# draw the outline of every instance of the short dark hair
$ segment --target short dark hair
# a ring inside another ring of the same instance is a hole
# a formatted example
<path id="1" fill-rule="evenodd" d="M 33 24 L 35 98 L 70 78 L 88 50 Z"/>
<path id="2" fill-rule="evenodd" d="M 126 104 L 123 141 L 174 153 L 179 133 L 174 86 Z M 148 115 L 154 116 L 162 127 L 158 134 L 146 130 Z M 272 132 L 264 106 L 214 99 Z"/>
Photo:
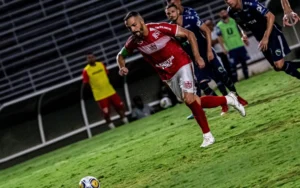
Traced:
<path id="1" fill-rule="evenodd" d="M 131 11 L 127 13 L 123 20 L 126 21 L 130 18 L 132 17 L 136 17 L 141 16 L 138 12 L 134 11 Z"/>
<path id="2" fill-rule="evenodd" d="M 173 3 L 168 5 L 167 4 L 166 9 L 168 9 L 172 7 L 175 7 L 173 8 L 178 9 L 178 7 L 174 4 Z"/>

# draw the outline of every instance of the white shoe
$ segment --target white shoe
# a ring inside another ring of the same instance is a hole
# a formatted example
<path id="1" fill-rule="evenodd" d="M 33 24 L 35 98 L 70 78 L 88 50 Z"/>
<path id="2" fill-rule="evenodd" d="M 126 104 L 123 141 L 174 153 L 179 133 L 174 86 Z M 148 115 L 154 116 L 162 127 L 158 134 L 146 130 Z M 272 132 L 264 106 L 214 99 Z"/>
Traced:
<path id="1" fill-rule="evenodd" d="M 124 124 L 128 124 L 129 122 L 127 117 L 124 117 L 122 120 L 122 121 Z"/>
<path id="2" fill-rule="evenodd" d="M 208 147 L 208 146 L 213 144 L 215 141 L 215 139 L 211 133 L 212 132 L 207 132 L 209 133 L 203 134 L 203 142 L 200 147 L 205 148 L 203 147 Z"/>
<path id="3" fill-rule="evenodd" d="M 236 96 L 233 92 L 230 92 L 229 94 L 225 96 L 227 101 L 227 104 L 231 106 L 237 110 L 241 115 L 241 116 L 245 117 L 246 116 L 246 112 L 244 106 L 241 104 L 239 102 Z"/>
<path id="4" fill-rule="evenodd" d="M 112 122 L 108 124 L 108 127 L 111 129 L 115 129 L 116 128 L 114 124 L 114 122 L 113 124 Z"/>

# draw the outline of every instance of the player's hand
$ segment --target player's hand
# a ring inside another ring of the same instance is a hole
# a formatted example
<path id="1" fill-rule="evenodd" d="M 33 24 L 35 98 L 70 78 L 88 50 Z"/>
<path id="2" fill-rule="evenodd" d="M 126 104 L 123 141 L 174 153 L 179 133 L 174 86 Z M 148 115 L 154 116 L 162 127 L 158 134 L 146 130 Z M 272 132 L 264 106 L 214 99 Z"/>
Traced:
<path id="1" fill-rule="evenodd" d="M 198 58 L 195 60 L 199 67 L 201 69 L 205 67 L 205 63 L 203 59 L 204 58 L 199 57 L 201 58 Z"/>
<path id="2" fill-rule="evenodd" d="M 214 59 L 214 55 L 212 51 L 213 50 L 208 50 L 207 54 L 208 60 L 208 61 L 212 61 Z"/>
<path id="3" fill-rule="evenodd" d="M 126 67 L 123 67 L 119 69 L 119 73 L 122 77 L 123 76 L 127 75 L 129 71 L 128 70 Z"/>
<path id="4" fill-rule="evenodd" d="M 249 41 L 247 35 L 243 35 L 242 38 L 241 38 L 245 45 L 248 46 L 249 45 Z"/>
<path id="5" fill-rule="evenodd" d="M 295 25 L 299 20 L 300 22 L 300 17 L 296 13 L 292 11 L 293 12 L 287 13 L 285 14 L 283 18 L 283 24 L 284 28 L 286 26 L 291 26 Z"/>
<path id="6" fill-rule="evenodd" d="M 259 45 L 259 49 L 262 51 L 266 51 L 268 48 L 268 41 L 269 43 L 268 38 L 264 37 L 260 42 Z"/>

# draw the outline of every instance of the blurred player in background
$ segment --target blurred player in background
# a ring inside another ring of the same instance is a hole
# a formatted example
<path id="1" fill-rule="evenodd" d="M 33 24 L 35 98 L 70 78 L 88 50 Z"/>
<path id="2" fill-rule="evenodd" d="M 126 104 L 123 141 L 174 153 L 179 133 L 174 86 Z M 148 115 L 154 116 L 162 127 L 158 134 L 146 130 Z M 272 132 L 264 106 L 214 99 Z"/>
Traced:
<path id="1" fill-rule="evenodd" d="M 221 59 L 223 65 L 228 74 L 229 77 L 232 78 L 231 68 L 230 66 L 230 62 L 229 62 L 227 54 L 224 53 L 222 48 L 220 44 L 219 43 L 217 32 L 217 29 L 215 25 L 212 20 L 209 19 L 205 21 L 205 23 L 211 31 L 212 45 L 217 54 Z"/>
<path id="2" fill-rule="evenodd" d="M 192 61 L 180 45 L 174 38 L 177 37 L 188 39 L 192 49 L 194 58 L 198 66 L 202 68 L 205 66 L 204 60 L 201 58 L 195 36 L 192 32 L 174 24 L 162 23 L 155 23 L 145 24 L 143 19 L 138 12 L 129 12 L 124 19 L 125 25 L 132 34 L 129 38 L 124 46 L 117 56 L 117 60 L 120 71 L 119 70 L 120 75 L 128 75 L 128 70 L 125 66 L 125 59 L 128 55 L 132 54 L 134 50 L 138 50 L 149 64 L 150 63 L 157 72 L 162 80 L 169 86 L 176 96 L 190 108 L 194 115 L 197 122 L 201 128 L 203 133 L 203 142 L 201 147 L 206 147 L 216 142 L 210 131 L 205 114 L 202 108 L 211 108 L 227 104 L 232 106 L 240 112 L 242 116 L 246 115 L 244 107 L 239 103 L 235 95 L 231 93 L 224 97 L 210 96 L 205 96 L 200 99 L 195 93 L 193 69 L 192 68 Z"/>
<path id="3" fill-rule="evenodd" d="M 179 11 L 180 16 L 181 15 L 190 16 L 194 16 L 194 18 L 200 21 L 201 21 L 197 13 L 193 8 L 187 7 L 182 6 L 181 1 L 182 0 L 166 0 L 168 6 L 172 4 L 176 6 Z M 225 78 L 223 73 L 219 74 L 219 76 L 215 77 L 215 79 L 224 77 L 222 79 L 216 80 L 218 87 L 218 88 L 224 96 L 228 94 L 224 85 L 231 91 L 236 92 L 234 85 L 230 78 L 229 80 Z M 202 82 L 200 86 L 200 88 L 204 91 L 206 91 L 206 94 L 211 93 L 214 95 L 216 95 L 210 87 L 209 88 L 208 82 Z M 249 103 L 247 101 L 238 96 L 239 102 L 244 106 L 245 106 Z M 228 107 L 224 106 L 222 108 L 222 113 L 220 114 L 224 114 L 228 111 Z M 206 72 L 204 75 L 200 75 L 203 79 L 208 76 L 207 75 Z M 189 119 L 193 118 L 193 116 L 191 115 L 186 118 Z M 198 96 L 200 96 L 200 92 L 198 90 L 197 92 Z M 195 70 L 196 75 L 197 77 L 197 67 Z M 204 74 L 203 73 L 203 71 L 199 71 L 200 74 Z M 219 70 L 214 73 L 218 74 Z M 207 52 L 209 52 L 209 49 L 211 48 L 208 48 Z M 201 77 L 200 80 L 197 80 L 201 82 Z M 221 80 L 225 81 L 223 82 L 221 82 Z M 208 55 L 208 57 L 210 56 L 212 55 Z M 211 38 L 208 39 L 211 40 Z M 227 78 L 229 78 L 228 75 Z M 229 83 L 231 82 L 232 84 Z"/>
<path id="4" fill-rule="evenodd" d="M 132 114 L 132 118 L 136 120 L 141 119 L 145 117 L 147 117 L 154 113 L 154 109 L 147 104 L 144 104 L 143 100 L 142 100 L 141 96 L 136 96 L 132 98 L 133 103 Z"/>
<path id="5" fill-rule="evenodd" d="M 204 68 L 200 69 L 197 65 L 194 65 L 194 72 L 196 79 L 196 84 L 197 94 L 200 98 L 201 94 L 201 90 L 203 91 L 205 95 L 210 95 L 217 96 L 217 95 L 214 90 L 210 87 L 208 83 L 210 82 L 214 74 L 211 66 L 207 66 L 207 64 Z M 168 6 L 174 5 L 179 11 L 179 16 L 182 13 L 187 16 L 192 16 L 196 18 L 194 19 L 199 19 L 199 17 L 197 13 L 194 9 L 187 7 L 183 7 L 181 4 L 181 0 L 170 0 L 172 1 L 167 1 Z M 191 58 L 193 58 L 191 47 L 186 41 L 181 41 L 181 39 L 177 38 L 178 41 L 182 44 L 182 48 L 186 51 Z M 228 94 L 226 88 L 222 82 L 215 77 L 214 78 L 215 82 L 216 82 L 219 89 L 224 96 Z M 210 47 L 208 50 L 204 52 L 206 56 L 201 56 L 206 58 L 203 59 L 207 62 L 207 56 L 211 59 L 215 58 L 214 57 L 213 53 Z M 228 106 L 226 105 L 227 106 L 222 106 L 222 110 L 221 115 L 223 115 L 228 112 Z M 187 119 L 192 119 L 194 118 L 193 114 L 192 114 L 187 117 Z M 166 11 L 166 15 L 170 21 L 175 23 L 176 24 L 174 20 L 170 19 Z M 210 45 L 212 44 L 208 43 L 204 45 Z M 181 26 L 183 25 L 181 24 L 177 24 Z M 202 48 L 200 46 L 200 52 Z M 194 63 L 196 62 L 192 59 Z M 166 8 L 165 11 L 167 10 Z"/>
<path id="6" fill-rule="evenodd" d="M 200 85 L 205 81 L 209 82 L 211 79 L 209 78 L 218 78 L 215 80 L 219 80 L 232 92 L 237 93 L 235 86 L 231 80 L 228 76 L 226 71 L 218 59 L 216 54 L 212 48 L 211 41 L 211 32 L 209 28 L 199 19 L 199 17 L 184 15 L 180 15 L 180 11 L 175 4 L 171 4 L 166 7 L 165 11 L 168 19 L 180 26 L 191 31 L 195 34 L 199 48 L 199 52 L 201 56 L 205 62 L 205 68 L 199 71 L 195 66 L 195 72 L 197 80 L 200 82 Z M 186 44 L 183 48 L 189 55 L 193 60 L 193 54 L 191 48 L 190 50 L 190 45 Z M 238 95 L 239 102 L 243 105 L 247 105 L 247 101 L 246 101 Z M 228 112 L 228 106 L 222 107 L 222 111 L 221 116 Z M 221 91 L 224 96 L 228 94 L 225 87 Z M 207 76 L 203 78 L 202 74 L 207 74 Z"/>
<path id="7" fill-rule="evenodd" d="M 295 25 L 299 20 L 300 22 L 300 17 L 293 11 L 288 0 L 281 0 L 282 7 L 284 12 L 283 23 L 284 26 L 291 26 Z"/>
<path id="8" fill-rule="evenodd" d="M 291 52 L 291 51 L 288 45 L 279 25 L 275 21 L 275 16 L 264 6 L 256 0 L 224 0 L 229 6 L 228 8 L 229 16 L 236 20 L 237 23 L 244 29 L 250 30 L 254 36 L 259 42 L 258 48 L 261 50 L 265 57 L 274 68 L 275 70 L 279 71 L 283 71 L 287 74 L 300 79 L 300 72 L 298 72 L 299 64 L 293 64 L 289 61 L 285 61 L 284 57 Z M 247 36 L 243 32 L 243 40 L 247 43 Z"/>
<path id="9" fill-rule="evenodd" d="M 176 6 L 178 9 L 181 15 L 187 15 L 199 17 L 197 13 L 193 8 L 189 7 L 183 7 L 181 3 L 181 0 L 166 0 L 167 5 L 173 4 L 176 5 Z"/>
<path id="10" fill-rule="evenodd" d="M 111 121 L 110 116 L 110 105 L 112 104 L 117 112 L 121 117 L 122 122 L 124 123 L 128 123 L 128 119 L 125 115 L 125 109 L 124 104 L 119 96 L 116 92 L 111 84 L 110 84 L 108 76 L 108 71 L 103 63 L 96 60 L 95 56 L 91 53 L 87 55 L 87 57 L 88 65 L 85 67 L 82 73 L 83 79 L 83 83 L 86 85 L 90 85 L 94 98 L 104 115 L 104 118 L 111 129 L 115 128 L 115 124 Z"/>
<path id="11" fill-rule="evenodd" d="M 247 62 L 250 58 L 248 55 L 247 51 L 241 38 L 242 34 L 238 27 L 238 26 L 234 19 L 230 18 L 226 10 L 222 10 L 219 14 L 219 15 L 221 19 L 217 24 L 217 33 L 219 41 L 219 43 L 223 49 L 223 53 L 228 54 L 230 59 L 232 76 L 233 82 L 238 82 L 237 65 L 240 63 L 242 67 L 243 74 L 245 79 L 248 79 L 249 77 Z M 249 46 L 248 45 L 248 40 L 244 40 L 246 41 L 245 45 Z"/>

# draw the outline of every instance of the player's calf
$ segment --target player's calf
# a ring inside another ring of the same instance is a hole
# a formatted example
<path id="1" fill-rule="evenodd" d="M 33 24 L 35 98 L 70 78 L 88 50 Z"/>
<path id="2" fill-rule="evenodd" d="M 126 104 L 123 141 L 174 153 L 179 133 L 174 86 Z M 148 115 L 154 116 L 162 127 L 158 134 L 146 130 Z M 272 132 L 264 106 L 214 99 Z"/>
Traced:
<path id="1" fill-rule="evenodd" d="M 201 97 L 201 103 L 203 108 L 214 108 L 218 106 L 230 105 L 231 106 L 235 108 L 242 116 L 246 116 L 246 113 L 244 108 L 242 104 L 240 104 L 237 98 L 234 93 L 230 92 L 227 96 L 223 97 L 224 96 L 217 97 L 219 96 L 207 96 Z"/>
<path id="2" fill-rule="evenodd" d="M 291 62 L 287 61 L 284 61 L 284 59 L 280 59 L 282 60 L 277 61 L 274 63 L 276 68 L 285 72 L 285 73 L 297 78 L 298 79 L 300 79 L 300 73 L 297 69 L 297 68 L 292 65 Z"/>

